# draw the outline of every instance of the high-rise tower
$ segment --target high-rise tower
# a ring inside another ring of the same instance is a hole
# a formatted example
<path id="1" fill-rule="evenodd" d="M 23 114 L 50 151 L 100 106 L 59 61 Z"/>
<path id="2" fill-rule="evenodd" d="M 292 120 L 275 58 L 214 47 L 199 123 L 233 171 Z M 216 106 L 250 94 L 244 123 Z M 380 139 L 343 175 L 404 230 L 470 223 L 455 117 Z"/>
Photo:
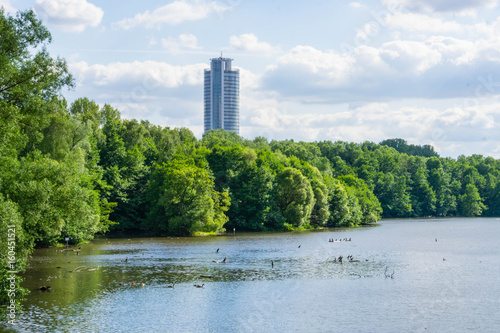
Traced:
<path id="1" fill-rule="evenodd" d="M 204 74 L 204 132 L 213 129 L 223 129 L 235 132 L 239 135 L 239 69 L 233 70 L 231 66 L 232 59 L 227 58 L 223 58 L 221 53 L 221 57 L 211 59 L 210 69 L 205 69 Z"/>

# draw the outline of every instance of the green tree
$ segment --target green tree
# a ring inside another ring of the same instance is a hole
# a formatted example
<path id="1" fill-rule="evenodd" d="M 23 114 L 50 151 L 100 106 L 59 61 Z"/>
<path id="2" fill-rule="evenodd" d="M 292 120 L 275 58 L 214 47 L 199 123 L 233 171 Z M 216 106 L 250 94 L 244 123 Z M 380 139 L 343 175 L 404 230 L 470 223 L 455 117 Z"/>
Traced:
<path id="1" fill-rule="evenodd" d="M 430 157 L 426 163 L 429 174 L 428 181 L 436 196 L 436 216 L 447 216 L 456 212 L 456 197 L 452 193 L 449 173 L 445 171 L 444 167 L 445 165 L 438 157 Z"/>
<path id="2" fill-rule="evenodd" d="M 101 115 L 99 105 L 92 100 L 92 101 L 87 98 L 79 98 L 72 103 L 69 112 L 74 116 L 78 116 L 82 123 L 87 124 L 87 123 L 91 125 L 94 132 L 96 132 L 101 123 L 101 118 L 100 120 Z"/>
<path id="3" fill-rule="evenodd" d="M 289 157 L 291 166 L 301 171 L 304 176 L 310 181 L 314 196 L 314 205 L 311 213 L 310 222 L 311 226 L 324 226 L 329 218 L 330 212 L 328 208 L 328 189 L 324 182 L 323 176 L 319 170 L 308 163 L 308 162 L 300 160 L 294 156 Z"/>
<path id="4" fill-rule="evenodd" d="M 348 193 L 342 183 L 338 180 L 330 177 L 326 177 L 325 182 L 328 189 L 328 205 L 330 213 L 327 222 L 327 227 L 347 227 L 352 221 L 352 216 Z"/>
<path id="5" fill-rule="evenodd" d="M 168 235 L 187 235 L 199 232 L 220 232 L 224 231 L 223 225 L 227 222 L 226 212 L 230 204 L 228 192 L 218 192 L 214 190 L 214 183 L 207 170 L 196 166 L 193 160 L 189 160 L 180 156 L 158 166 L 152 176 L 147 195 L 150 207 L 146 227 L 153 232 Z"/>
<path id="6" fill-rule="evenodd" d="M 382 208 L 384 217 L 409 217 L 412 211 L 412 207 L 409 194 L 407 193 L 406 178 L 403 176 L 396 177 L 391 173 L 385 173 L 379 172 L 376 179 L 374 193 L 379 200 Z"/>
<path id="7" fill-rule="evenodd" d="M 436 197 L 434 192 L 427 181 L 426 172 L 424 167 L 418 167 L 412 175 L 411 180 L 411 189 L 410 194 L 411 200 L 411 204 L 413 208 L 413 212 L 414 216 L 430 216 L 434 215 L 436 206 Z"/>
<path id="8" fill-rule="evenodd" d="M 424 146 L 409 144 L 405 140 L 401 139 L 387 139 L 379 143 L 382 145 L 388 146 L 394 148 L 399 152 L 414 156 L 421 156 L 426 157 L 439 156 L 431 145 L 422 145 Z"/>
<path id="9" fill-rule="evenodd" d="M 344 176 L 338 178 L 343 183 L 351 197 L 352 198 L 351 203 L 353 214 L 355 213 L 358 204 L 361 214 L 359 224 L 372 224 L 377 222 L 381 218 L 382 210 L 380 203 L 376 196 L 373 194 L 364 181 L 353 176 Z M 358 224 L 358 219 L 353 218 L 353 224 Z"/>
<path id="10" fill-rule="evenodd" d="M 54 105 L 59 103 L 57 97 L 62 87 L 73 85 L 72 76 L 68 73 L 65 59 L 52 59 L 46 49 L 47 44 L 51 42 L 51 36 L 49 32 L 36 17 L 33 10 L 17 13 L 16 17 L 5 16 L 4 10 L 0 7 L 0 100 L 16 108 L 16 110 L 9 108 L 21 123 L 21 132 L 25 138 L 24 146 L 20 153 L 25 154 L 33 150 L 43 137 L 42 132 L 51 119 L 46 116 L 58 109 Z"/>
<path id="11" fill-rule="evenodd" d="M 257 136 L 259 137 L 256 137 L 252 140 L 244 140 L 244 145 L 250 148 L 252 148 L 258 150 L 265 149 L 270 150 L 270 146 L 268 141 L 267 138 L 261 136 Z"/>
<path id="12" fill-rule="evenodd" d="M 487 212 L 489 216 L 500 216 L 500 182 L 499 180 L 496 184 L 492 194 L 490 196 L 487 207 Z"/>
<path id="13" fill-rule="evenodd" d="M 251 161 L 256 159 L 256 154 L 252 149 L 237 145 L 226 147 L 217 145 L 211 148 L 210 154 L 207 154 L 206 158 L 211 170 L 215 177 L 216 190 L 221 191 L 228 188 L 233 180 L 244 166 L 248 165 Z"/>
<path id="14" fill-rule="evenodd" d="M 474 184 L 468 184 L 465 189 L 464 194 L 459 197 L 459 208 L 462 216 L 479 216 L 486 207 L 483 203 L 483 199 L 481 198 L 478 190 Z"/>
<path id="15" fill-rule="evenodd" d="M 16 203 L 4 198 L 0 192 L 0 303 L 2 306 L 0 309 L 0 321 L 14 319 L 7 316 L 8 312 L 3 306 L 10 305 L 10 300 L 9 293 L 11 289 L 11 283 L 12 274 L 8 271 L 23 271 L 27 263 L 27 259 L 32 249 L 32 245 L 26 239 L 23 224 L 22 216 Z M 27 291 L 19 285 L 23 281 L 18 274 L 14 274 L 14 292 L 16 296 L 14 300 L 15 302 L 14 307 L 17 314 L 22 310 L 21 303 Z"/>
<path id="16" fill-rule="evenodd" d="M 290 140 L 278 141 L 274 140 L 269 144 L 273 152 L 279 151 L 288 157 L 293 156 L 301 160 L 305 161 L 310 162 L 317 158 L 321 157 L 321 152 L 318 146 L 314 143 L 298 142 L 297 144 L 294 140 Z"/>
<path id="17" fill-rule="evenodd" d="M 216 130 L 210 130 L 203 134 L 202 143 L 204 146 L 210 149 L 218 145 L 224 147 L 230 147 L 236 145 L 243 145 L 243 139 L 234 132 L 230 131 L 227 131 L 223 129 L 218 129 Z"/>
<path id="18" fill-rule="evenodd" d="M 84 166 L 84 153 L 80 150 L 74 152 L 61 162 L 33 153 L 21 159 L 19 165 L 7 180 L 4 189 L 5 193 L 18 205 L 20 214 L 23 218 L 23 224 L 28 240 L 35 245 L 54 245 L 66 236 L 70 237 L 72 242 L 76 243 L 93 238 L 94 233 L 106 231 L 109 225 L 102 223 L 99 193 L 94 190 L 91 177 Z"/>
<path id="19" fill-rule="evenodd" d="M 287 223 L 293 227 L 302 227 L 308 225 L 315 202 L 314 198 L 314 194 L 309 181 L 299 170 L 291 167 L 287 167 L 277 174 L 276 181 L 276 185 L 277 197 L 280 211 Z"/>
<path id="20" fill-rule="evenodd" d="M 23 269 L 28 255 L 35 246 L 52 245 L 69 236 L 73 242 L 91 239 L 96 232 L 104 232 L 109 225 L 108 216 L 112 205 L 100 199 L 100 192 L 94 187 L 97 173 L 88 169 L 89 135 L 87 126 L 80 118 L 69 116 L 66 101 L 60 95 L 62 87 L 71 87 L 73 83 L 64 59 L 54 59 L 48 53 L 46 47 L 51 41 L 51 34 L 36 17 L 33 10 L 18 13 L 15 17 L 9 16 L 0 8 L 0 209 L 2 236 L 6 223 L 16 225 L 16 241 L 23 249 L 16 248 L 19 270 Z M 3 294 L 6 281 L 5 268 L 5 247 L 0 247 L 2 266 L 0 270 L 0 283 Z M 5 298 L 2 293 L 0 308 L 2 312 Z M 19 290 L 19 279 L 16 283 Z"/>
<path id="21" fill-rule="evenodd" d="M 227 215 L 229 216 L 228 228 L 236 228 L 239 230 L 261 231 L 268 228 L 269 213 L 271 208 L 271 194 L 273 183 L 273 177 L 270 171 L 266 168 L 258 167 L 256 163 L 251 163 L 244 167 L 233 180 L 230 187 L 231 205 Z"/>

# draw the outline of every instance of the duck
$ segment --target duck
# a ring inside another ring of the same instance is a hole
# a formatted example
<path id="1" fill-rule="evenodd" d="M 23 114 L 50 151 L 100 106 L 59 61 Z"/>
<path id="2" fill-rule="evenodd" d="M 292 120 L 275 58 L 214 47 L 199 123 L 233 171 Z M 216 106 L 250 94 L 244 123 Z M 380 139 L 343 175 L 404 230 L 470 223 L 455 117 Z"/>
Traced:
<path id="1" fill-rule="evenodd" d="M 38 289 L 42 291 L 47 291 L 51 290 L 51 286 L 42 286 Z"/>
<path id="2" fill-rule="evenodd" d="M 175 284 L 171 284 L 173 285 L 168 285 L 167 288 L 174 288 Z"/>
<path id="3" fill-rule="evenodd" d="M 198 284 L 193 285 L 197 288 L 204 288 L 204 284 L 200 285 Z"/>

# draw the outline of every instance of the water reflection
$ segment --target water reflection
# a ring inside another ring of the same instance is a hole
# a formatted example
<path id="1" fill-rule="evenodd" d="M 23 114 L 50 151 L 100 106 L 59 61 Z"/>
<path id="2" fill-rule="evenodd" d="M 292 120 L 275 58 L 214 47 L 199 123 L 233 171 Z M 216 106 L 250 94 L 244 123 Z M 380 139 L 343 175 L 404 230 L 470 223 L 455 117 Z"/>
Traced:
<path id="1" fill-rule="evenodd" d="M 479 307 L 472 310 L 472 314 L 485 317 L 478 327 L 489 328 L 495 321 L 492 308 L 498 307 L 498 300 L 488 297 L 500 289 L 490 278 L 500 278 L 499 272 L 493 273 L 494 264 L 499 264 L 499 249 L 495 246 L 500 230 L 497 221 L 484 219 L 473 228 L 462 220 L 439 222 L 384 222 L 380 227 L 321 232 L 270 234 L 238 234 L 234 236 L 198 238 L 161 238 L 103 239 L 81 246 L 80 254 L 59 249 L 37 249 L 26 275 L 25 287 L 33 291 L 26 301 L 27 312 L 19 322 L 26 331 L 131 332 L 137 331 L 198 332 L 216 331 L 239 332 L 272 331 L 286 332 L 341 331 L 407 331 L 410 325 L 417 331 L 426 327 L 443 328 L 440 323 L 455 320 L 457 316 L 448 313 L 452 304 L 460 306 L 457 313 L 462 314 L 461 320 L 473 328 L 478 325 L 476 320 L 468 320 L 470 312 L 466 299 Z M 328 242 L 332 238 L 346 238 L 352 238 L 352 242 Z M 52 286 L 52 291 L 40 292 L 39 286 Z M 384 277 L 386 272 L 394 273 L 394 279 Z M 483 306 L 474 303 L 478 299 L 487 305 Z M 482 239 L 481 243 L 472 241 L 473 237 Z M 204 288 L 194 288 L 195 284 L 204 284 Z M 364 320 L 350 320 L 353 315 Z M 349 262 L 348 256 L 360 261 Z M 338 256 L 343 256 L 343 262 L 339 263 Z M 477 284 L 490 290 L 478 289 Z M 411 318 L 411 323 L 400 318 Z"/>

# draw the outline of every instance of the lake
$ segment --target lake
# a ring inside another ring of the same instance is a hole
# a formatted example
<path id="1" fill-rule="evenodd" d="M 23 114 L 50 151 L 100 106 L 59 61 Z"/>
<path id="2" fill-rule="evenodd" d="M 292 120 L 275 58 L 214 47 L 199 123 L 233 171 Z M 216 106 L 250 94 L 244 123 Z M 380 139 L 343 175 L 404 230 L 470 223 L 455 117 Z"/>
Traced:
<path id="1" fill-rule="evenodd" d="M 101 239 L 82 245 L 79 253 L 58 248 L 35 250 L 23 286 L 31 290 L 24 303 L 26 310 L 16 327 L 18 332 L 497 332 L 500 326 L 500 219 L 461 218 L 432 220 L 386 220 L 373 227 L 306 232 L 272 233 L 238 233 L 213 237 Z M 52 289 L 43 293 L 38 287 L 49 285 Z M 347 238 L 351 241 L 330 242 Z M 343 255 L 342 264 L 337 260 Z"/>

